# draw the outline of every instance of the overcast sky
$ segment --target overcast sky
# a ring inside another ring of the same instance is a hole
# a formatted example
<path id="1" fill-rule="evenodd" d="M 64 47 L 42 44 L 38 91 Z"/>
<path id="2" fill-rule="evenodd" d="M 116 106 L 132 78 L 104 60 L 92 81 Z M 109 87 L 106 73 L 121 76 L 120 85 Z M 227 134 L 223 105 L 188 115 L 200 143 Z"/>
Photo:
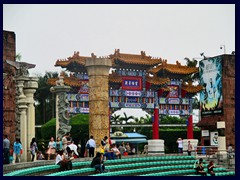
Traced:
<path id="1" fill-rule="evenodd" d="M 204 52 L 206 56 L 216 56 L 224 53 L 224 48 L 220 50 L 220 45 L 225 45 L 226 53 L 229 54 L 235 50 L 235 4 L 223 4 L 219 5 L 213 4 L 195 4 L 189 5 L 185 4 L 173 5 L 155 4 L 151 5 L 146 4 L 106 5 L 75 4 L 71 5 L 43 4 L 38 5 L 34 4 L 29 5 L 23 4 L 13 5 L 3 4 L 3 29 L 9 31 L 14 31 L 16 35 L 16 52 L 22 55 L 22 61 L 36 64 L 35 68 L 30 70 L 30 75 L 43 74 L 47 71 L 60 71 L 61 67 L 55 67 L 54 65 L 57 59 L 63 59 L 73 55 L 74 51 L 79 51 L 81 56 L 89 56 L 93 52 L 98 56 L 105 56 L 114 53 L 114 49 L 120 49 L 120 52 L 125 53 L 139 54 L 143 50 L 146 54 L 155 57 L 160 57 L 168 60 L 168 63 L 175 63 L 177 59 L 183 64 L 187 63 L 183 60 L 185 57 L 194 58 L 201 58 L 200 53 Z"/>

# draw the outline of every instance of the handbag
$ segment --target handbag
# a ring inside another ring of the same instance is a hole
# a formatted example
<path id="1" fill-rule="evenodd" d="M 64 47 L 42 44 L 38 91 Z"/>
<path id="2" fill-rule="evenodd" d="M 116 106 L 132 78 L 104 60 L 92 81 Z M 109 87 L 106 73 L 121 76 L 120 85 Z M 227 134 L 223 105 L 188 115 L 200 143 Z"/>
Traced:
<path id="1" fill-rule="evenodd" d="M 90 147 L 90 145 L 88 143 L 86 147 L 87 147 L 88 150 Z"/>

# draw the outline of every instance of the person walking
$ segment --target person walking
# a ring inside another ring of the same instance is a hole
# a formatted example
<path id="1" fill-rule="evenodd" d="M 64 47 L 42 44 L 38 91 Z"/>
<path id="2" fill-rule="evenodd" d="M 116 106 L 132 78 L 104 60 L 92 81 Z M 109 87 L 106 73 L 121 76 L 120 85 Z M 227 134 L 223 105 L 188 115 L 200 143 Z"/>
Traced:
<path id="1" fill-rule="evenodd" d="M 34 161 L 35 156 L 36 152 L 38 149 L 37 144 L 35 136 L 33 139 L 32 137 L 32 140 L 30 144 L 30 149 L 32 157 L 32 161 Z"/>
<path id="2" fill-rule="evenodd" d="M 89 152 L 89 157 L 94 157 L 94 153 L 96 146 L 95 140 L 94 139 L 92 135 L 91 135 L 89 140 L 87 141 L 86 146 L 88 148 Z"/>
<path id="3" fill-rule="evenodd" d="M 16 138 L 16 141 L 14 142 L 13 149 L 15 156 L 15 163 L 19 163 L 20 162 L 20 158 L 22 147 L 21 143 L 20 142 L 19 138 Z"/>
<path id="4" fill-rule="evenodd" d="M 178 153 L 183 153 L 183 142 L 182 138 L 178 138 L 176 142 L 178 145 Z"/>
<path id="5" fill-rule="evenodd" d="M 10 162 L 9 158 L 10 154 L 9 147 L 10 149 L 10 142 L 7 135 L 4 135 L 3 146 L 3 164 L 9 164 Z"/>
<path id="6" fill-rule="evenodd" d="M 191 153 L 193 149 L 193 147 L 190 141 L 188 141 L 188 146 L 187 150 L 188 156 L 191 156 Z"/>

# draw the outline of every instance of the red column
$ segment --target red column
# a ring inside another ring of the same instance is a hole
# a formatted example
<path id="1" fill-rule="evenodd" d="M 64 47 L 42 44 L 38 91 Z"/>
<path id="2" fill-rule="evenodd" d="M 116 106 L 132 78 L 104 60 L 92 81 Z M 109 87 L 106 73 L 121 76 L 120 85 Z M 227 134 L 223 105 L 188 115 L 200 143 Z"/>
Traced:
<path id="1" fill-rule="evenodd" d="M 152 128 L 153 134 L 153 139 L 159 139 L 159 109 L 160 108 L 156 107 L 154 109 L 154 120 Z"/>
<path id="2" fill-rule="evenodd" d="M 193 122 L 192 115 L 190 115 L 188 119 L 187 133 L 187 138 L 189 139 L 193 139 Z"/>

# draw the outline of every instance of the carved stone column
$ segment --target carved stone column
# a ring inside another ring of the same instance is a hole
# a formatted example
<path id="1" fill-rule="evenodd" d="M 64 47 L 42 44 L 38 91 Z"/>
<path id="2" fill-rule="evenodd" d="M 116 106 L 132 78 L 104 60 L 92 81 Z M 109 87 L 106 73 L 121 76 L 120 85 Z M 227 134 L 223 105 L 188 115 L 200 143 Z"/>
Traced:
<path id="1" fill-rule="evenodd" d="M 56 86 L 50 88 L 50 90 L 52 93 L 56 93 L 56 138 L 58 137 L 62 138 L 67 132 L 70 132 L 71 128 L 71 126 L 69 126 L 69 120 L 68 116 L 67 109 L 69 103 L 67 99 L 67 92 L 70 91 L 71 86 L 65 86 L 63 81 L 63 77 L 61 76 L 60 75 L 58 82 L 57 80 Z"/>
<path id="2" fill-rule="evenodd" d="M 20 94 L 17 101 L 17 105 L 19 110 L 20 120 L 20 139 L 22 144 L 23 152 L 22 156 L 21 157 L 21 161 L 23 162 L 27 161 L 27 151 L 29 148 L 29 146 L 27 140 L 27 112 L 26 114 L 28 106 L 27 105 L 28 101 L 27 101 L 26 97 L 23 92 L 24 82 L 25 78 L 18 78 L 17 81 L 17 86 L 19 94 Z"/>
<path id="3" fill-rule="evenodd" d="M 28 103 L 27 106 L 28 106 L 27 111 L 27 133 L 26 131 L 27 137 L 27 142 L 28 146 L 30 145 L 32 138 L 36 136 L 35 133 L 35 114 L 34 97 L 34 92 L 35 94 L 37 87 L 38 89 L 38 78 L 36 77 L 27 77 L 24 83 L 24 89 L 23 89 L 25 96 L 26 94 L 26 99 Z M 28 161 L 31 161 L 31 155 L 28 155 Z"/>
<path id="4" fill-rule="evenodd" d="M 109 84 L 109 71 L 112 65 L 112 63 L 110 59 L 104 58 L 97 58 L 93 56 L 92 58 L 88 58 L 85 65 L 87 69 L 89 78 L 89 89 L 90 87 L 89 96 L 89 136 L 93 135 L 94 138 L 96 142 L 97 148 L 96 150 L 98 151 L 100 146 L 100 142 L 103 137 L 109 135 L 109 92 L 108 88 Z"/>

